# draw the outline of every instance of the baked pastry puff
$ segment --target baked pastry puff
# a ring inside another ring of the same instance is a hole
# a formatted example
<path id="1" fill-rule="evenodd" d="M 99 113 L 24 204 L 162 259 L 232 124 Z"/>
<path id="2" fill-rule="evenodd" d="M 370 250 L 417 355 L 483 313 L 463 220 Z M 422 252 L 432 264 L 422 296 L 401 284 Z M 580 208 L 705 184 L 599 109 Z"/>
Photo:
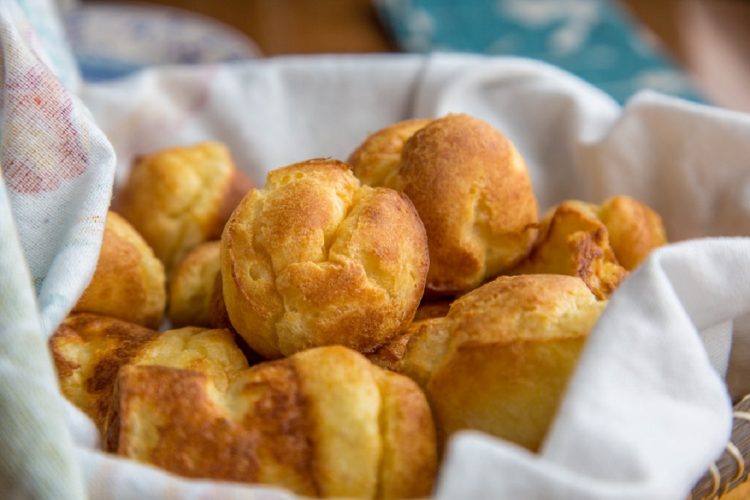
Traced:
<path id="1" fill-rule="evenodd" d="M 361 498 L 411 498 L 429 495 L 436 472 L 436 450 L 434 429 L 428 405 L 420 389 L 406 377 L 377 368 L 359 354 L 339 345 L 304 351 L 285 359 L 265 363 L 232 373 L 227 388 L 217 387 L 211 376 L 201 372 L 154 366 L 126 366 L 120 372 L 115 393 L 116 408 L 111 417 L 110 448 L 119 454 L 160 467 L 183 476 L 277 485 L 306 496 Z"/>
<path id="2" fill-rule="evenodd" d="M 599 207 L 592 207 L 596 212 L 598 217 L 607 228 L 609 235 L 610 244 L 620 264 L 626 269 L 630 271 L 639 265 L 654 249 L 667 243 L 666 231 L 659 215 L 647 205 L 631 197 L 625 196 L 615 196 L 607 200 Z"/>
<path id="3" fill-rule="evenodd" d="M 606 200 L 601 206 L 573 200 L 563 202 L 549 210 L 542 219 L 538 239 L 531 253 L 512 273 L 555 273 L 579 276 L 597 297 L 602 299 L 609 297 L 630 271 L 635 267 L 655 248 L 666 243 L 665 231 L 658 215 L 647 206 L 630 197 L 619 196 Z"/>
<path id="4" fill-rule="evenodd" d="M 410 137 L 433 121 L 432 119 L 410 119 L 393 124 L 372 134 L 350 155 L 348 162 L 352 167 L 355 174 L 362 183 L 371 186 L 388 186 L 392 181 L 391 177 L 398 174 L 401 162 L 401 157 L 405 143 Z"/>
<path id="5" fill-rule="evenodd" d="M 112 392 L 120 368 L 126 365 L 150 364 L 195 370 L 210 374 L 218 387 L 226 387 L 226 373 L 247 367 L 247 362 L 229 331 L 220 329 L 183 328 L 162 333 L 114 318 L 91 314 L 75 314 L 67 317 L 50 339 L 49 344 L 57 372 L 60 386 L 65 397 L 90 417 L 103 435 L 106 435 L 105 423 L 112 403 Z"/>
<path id="6" fill-rule="evenodd" d="M 154 255 L 152 250 L 137 231 L 124 219 L 110 210 L 107 216 L 101 249 L 96 269 L 91 281 L 74 307 L 73 312 L 88 312 L 110 316 L 142 325 L 151 328 L 157 328 L 161 322 L 166 304 L 165 275 L 163 265 Z"/>
<path id="7" fill-rule="evenodd" d="M 238 202 L 251 186 L 249 179 L 236 168 L 225 145 L 218 142 L 204 142 L 192 146 L 172 148 L 142 156 L 136 159 L 127 182 L 115 198 L 117 209 L 143 236 L 150 245 L 169 273 L 188 251 L 203 242 L 218 238 L 227 219 Z"/>
<path id="8" fill-rule="evenodd" d="M 189 326 L 207 327 L 212 326 L 210 310 L 215 283 L 220 270 L 220 245 L 218 240 L 201 244 L 189 252 L 185 257 L 175 268 L 171 276 L 169 286 L 169 317 L 174 327 Z"/>
<path id="9" fill-rule="evenodd" d="M 580 278 L 561 275 L 521 275 L 500 277 L 455 300 L 445 317 L 415 322 L 408 331 L 371 355 L 370 359 L 379 365 L 408 375 L 424 389 L 432 407 L 439 438 L 441 442 L 460 429 L 472 429 L 486 432 L 533 450 L 538 449 L 555 414 L 585 341 L 606 303 L 596 299 Z"/>
<path id="10" fill-rule="evenodd" d="M 349 158 L 354 173 L 366 184 L 393 188 L 406 194 L 414 204 L 425 226 L 429 242 L 430 266 L 426 287 L 428 291 L 439 294 L 453 295 L 471 290 L 486 280 L 513 266 L 528 254 L 536 234 L 537 204 L 524 161 L 509 139 L 486 122 L 464 114 L 452 114 L 432 121 L 407 121 L 388 127 L 369 136 Z"/>
<path id="11" fill-rule="evenodd" d="M 411 322 L 422 295 L 429 262 L 425 229 L 407 196 L 390 189 L 362 186 L 346 164 L 331 159 L 316 159 L 292 165 L 270 172 L 264 189 L 253 189 L 241 202 L 226 225 L 221 241 L 221 269 L 223 298 L 231 324 L 253 350 L 270 359 L 287 356 L 311 347 L 338 344 L 366 353 L 383 344 Z"/>

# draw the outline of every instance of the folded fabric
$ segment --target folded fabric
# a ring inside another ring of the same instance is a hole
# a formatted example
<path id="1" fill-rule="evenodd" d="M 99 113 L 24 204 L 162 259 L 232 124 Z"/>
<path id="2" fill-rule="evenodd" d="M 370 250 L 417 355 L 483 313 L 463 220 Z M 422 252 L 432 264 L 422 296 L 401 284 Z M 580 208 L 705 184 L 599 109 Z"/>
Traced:
<path id="1" fill-rule="evenodd" d="M 23 72 L 39 61 L 21 34 L 27 27 L 21 12 L 5 3 L 0 10 L 0 36 L 4 58 L 1 158 L 4 182 L 0 199 L 0 269 L 5 280 L 0 295 L 0 398 L 4 425 L 0 430 L 0 488 L 18 495 L 55 498 L 158 498 L 173 494 L 188 498 L 290 498 L 290 494 L 269 488 L 187 480 L 98 451 L 90 423 L 59 396 L 44 342 L 77 299 L 95 265 L 102 224 L 113 183 L 111 144 L 118 153 L 117 183 L 122 181 L 135 154 L 209 138 L 227 142 L 238 165 L 260 184 L 270 169 L 312 157 L 345 158 L 367 133 L 404 118 L 466 111 L 504 130 L 526 158 L 542 209 L 570 197 L 599 202 L 616 192 L 641 198 L 662 214 L 671 240 L 750 234 L 749 117 L 654 94 L 640 94 L 623 110 L 603 93 L 559 69 L 526 60 L 461 56 L 363 56 L 267 59 L 226 67 L 167 68 L 147 71 L 126 80 L 82 87 L 80 96 L 94 117 L 41 65 L 36 73 Z M 592 335 L 553 428 L 538 456 L 476 432 L 458 436 L 452 443 L 440 474 L 436 497 L 605 498 L 682 498 L 726 443 L 731 421 L 730 401 L 722 381 L 730 340 L 727 325 L 734 319 L 735 332 L 749 330 L 739 318 L 750 314 L 750 239 L 737 237 L 687 241 L 659 249 L 614 295 Z M 60 105 L 60 113 L 34 107 L 36 94 L 12 82 L 15 74 L 32 75 L 49 91 L 40 95 L 46 106 Z M 70 151 L 82 152 L 72 164 L 85 166 L 82 173 L 68 168 Z M 62 124 L 79 143 L 45 131 L 59 129 Z"/>

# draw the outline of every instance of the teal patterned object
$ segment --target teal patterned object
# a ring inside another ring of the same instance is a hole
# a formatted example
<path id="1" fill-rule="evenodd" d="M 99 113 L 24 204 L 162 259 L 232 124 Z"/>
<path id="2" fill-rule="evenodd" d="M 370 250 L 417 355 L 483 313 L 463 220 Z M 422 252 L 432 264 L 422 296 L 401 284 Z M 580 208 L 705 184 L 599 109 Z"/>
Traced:
<path id="1" fill-rule="evenodd" d="M 622 103 L 639 90 L 649 89 L 699 102 L 704 100 L 684 72 L 674 65 L 645 31 L 636 24 L 617 2 L 606 0 L 469 0 L 460 2 L 452 0 L 376 0 L 380 16 L 401 48 L 411 52 L 452 51 L 524 57 L 545 61 L 568 71 L 600 88 Z"/>

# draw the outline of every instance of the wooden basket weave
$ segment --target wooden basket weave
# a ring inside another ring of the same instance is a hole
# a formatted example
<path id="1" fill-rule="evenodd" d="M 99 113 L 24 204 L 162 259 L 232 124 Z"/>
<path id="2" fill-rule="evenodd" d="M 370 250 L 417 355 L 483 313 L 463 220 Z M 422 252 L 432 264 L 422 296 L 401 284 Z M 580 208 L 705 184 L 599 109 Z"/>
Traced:
<path id="1" fill-rule="evenodd" d="M 710 499 L 727 496 L 727 500 L 731 500 L 743 498 L 750 498 L 750 490 L 743 483 L 748 480 L 748 468 L 750 468 L 750 395 L 746 395 L 734 408 L 734 419 L 731 437 L 722 456 L 713 464 L 709 468 L 693 489 L 690 498 L 694 500 Z M 741 485 L 744 495 L 734 489 Z M 734 490 L 734 494 L 729 494 Z"/>

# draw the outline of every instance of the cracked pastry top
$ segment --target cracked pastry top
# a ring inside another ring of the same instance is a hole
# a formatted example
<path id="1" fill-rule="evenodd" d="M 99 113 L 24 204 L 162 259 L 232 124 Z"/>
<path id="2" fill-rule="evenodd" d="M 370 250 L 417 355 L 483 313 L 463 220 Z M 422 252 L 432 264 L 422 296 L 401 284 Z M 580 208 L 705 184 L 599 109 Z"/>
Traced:
<path id="1" fill-rule="evenodd" d="M 537 218 L 537 204 L 524 161 L 509 139 L 488 123 L 464 114 L 451 114 L 435 120 L 410 120 L 393 125 L 371 135 L 350 156 L 353 172 L 363 183 L 396 189 L 407 195 L 414 204 L 424 224 L 429 241 L 430 267 L 426 286 L 429 292 L 449 295 L 469 291 L 486 280 L 513 266 L 527 254 L 535 238 Z"/>
<path id="2" fill-rule="evenodd" d="M 539 235 L 529 256 L 510 272 L 514 274 L 555 273 L 580 277 L 599 299 L 608 298 L 633 269 L 639 265 L 652 251 L 667 242 L 664 228 L 659 215 L 646 205 L 628 196 L 617 196 L 607 199 L 601 206 L 575 200 L 564 201 L 547 211 L 540 223 Z"/>
<path id="3" fill-rule="evenodd" d="M 226 145 L 216 142 L 204 142 L 192 146 L 171 148 L 136 158 L 127 183 L 115 199 L 117 210 L 140 232 L 162 262 L 169 273 L 188 251 L 203 242 L 218 238 L 227 219 L 238 202 L 250 187 L 250 182 L 235 166 Z"/>
<path id="4" fill-rule="evenodd" d="M 235 345 L 230 331 L 222 329 L 211 330 L 191 327 L 167 331 L 162 333 L 128 322 L 100 315 L 83 313 L 71 315 L 63 322 L 50 339 L 49 344 L 58 375 L 61 390 L 66 397 L 93 420 L 102 435 L 106 435 L 106 418 L 112 402 L 112 390 L 121 367 L 128 365 L 153 364 L 175 368 L 195 370 L 210 374 L 216 385 L 223 387 L 227 385 L 226 372 L 246 368 L 248 364 L 240 349 Z"/>
<path id="5" fill-rule="evenodd" d="M 360 498 L 417 498 L 430 494 L 437 469 L 435 430 L 426 398 L 417 385 L 406 377 L 378 368 L 354 351 L 338 346 L 311 349 L 287 358 L 249 367 L 229 330 L 186 328 L 159 333 L 112 318 L 85 314 L 70 316 L 49 341 L 63 394 L 96 421 L 107 450 L 188 477 L 277 485 L 304 496 Z"/>
<path id="6" fill-rule="evenodd" d="M 112 416 L 111 449 L 130 458 L 155 465 L 184 476 L 277 485 L 304 496 L 358 498 L 411 498 L 427 496 L 431 490 L 436 471 L 435 433 L 428 405 L 420 389 L 408 378 L 376 367 L 359 354 L 340 346 L 329 346 L 310 350 L 228 374 L 230 384 L 220 389 L 206 373 L 153 365 L 125 366 L 120 372 L 115 389 L 115 410 Z"/>
<path id="7" fill-rule="evenodd" d="M 425 230 L 414 207 L 407 197 L 391 189 L 362 186 L 345 163 L 328 159 L 317 159 L 291 165 L 271 172 L 264 188 L 250 191 L 234 212 L 222 233 L 221 248 L 222 289 L 227 312 L 233 326 L 254 350 L 268 358 L 279 358 L 315 346 L 340 344 L 364 353 L 372 351 L 395 335 L 411 322 L 423 293 L 429 260 Z"/>

